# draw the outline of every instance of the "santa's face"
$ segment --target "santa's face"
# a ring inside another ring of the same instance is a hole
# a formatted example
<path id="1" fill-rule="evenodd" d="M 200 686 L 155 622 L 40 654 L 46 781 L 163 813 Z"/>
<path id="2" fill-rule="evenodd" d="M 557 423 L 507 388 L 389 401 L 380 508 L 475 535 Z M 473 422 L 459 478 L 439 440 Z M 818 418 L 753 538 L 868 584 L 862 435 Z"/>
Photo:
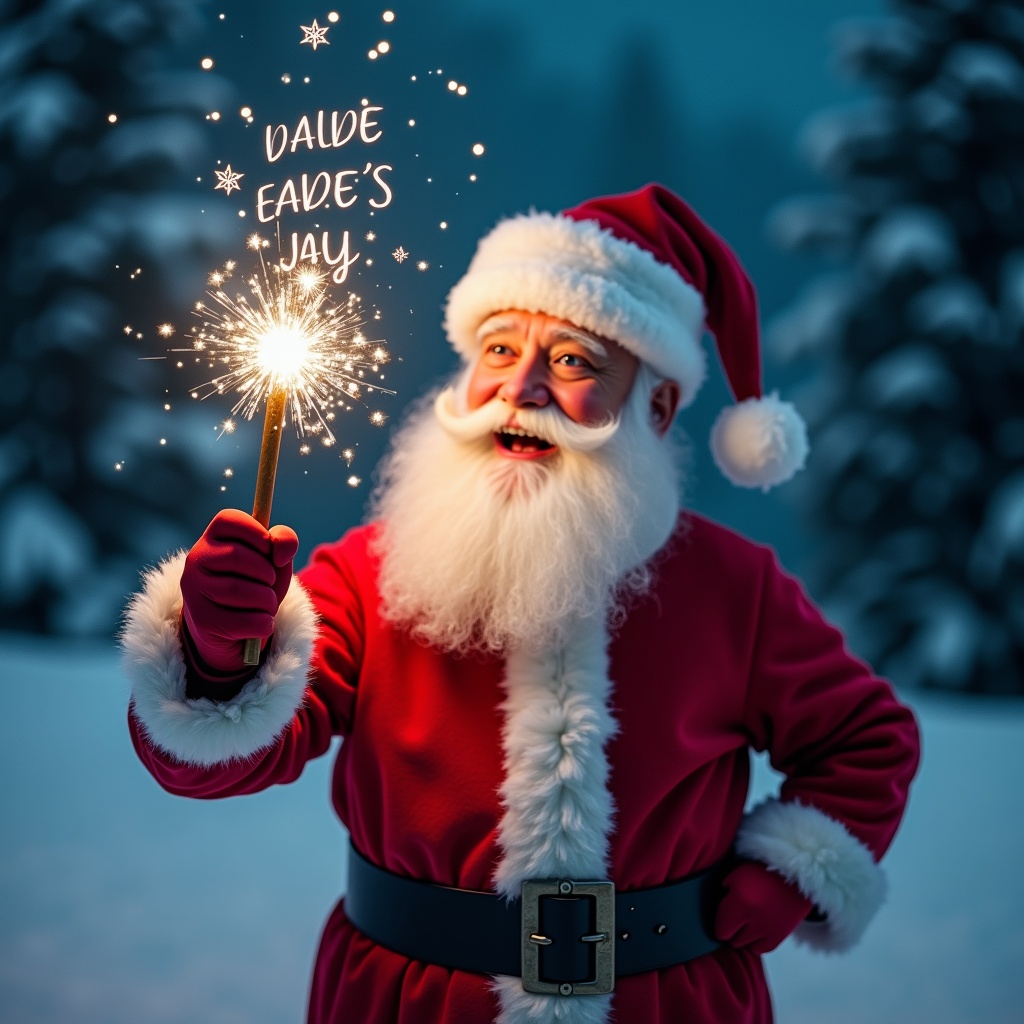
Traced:
<path id="1" fill-rule="evenodd" d="M 546 314 L 509 310 L 489 317 L 476 332 L 481 352 L 471 371 L 465 395 L 468 410 L 478 409 L 496 397 L 505 401 L 513 409 L 545 409 L 553 407 L 570 420 L 585 427 L 609 423 L 618 416 L 632 388 L 638 368 L 638 359 L 615 342 L 580 328 L 567 321 Z M 558 448 L 547 440 L 524 433 L 514 417 L 506 428 L 494 433 L 495 450 L 501 457 L 520 460 L 550 459 L 557 454 Z"/>
<path id="2" fill-rule="evenodd" d="M 554 318 L 531 314 L 501 314 L 507 320 L 485 338 L 481 357 L 430 405 L 414 411 L 382 464 L 374 511 L 384 525 L 377 548 L 382 558 L 379 581 L 384 617 L 442 648 L 458 650 L 473 646 L 499 651 L 559 643 L 584 619 L 601 614 L 645 588 L 651 577 L 645 561 L 669 538 L 680 503 L 673 446 L 663 436 L 679 393 L 674 382 L 660 381 L 622 349 Z"/>

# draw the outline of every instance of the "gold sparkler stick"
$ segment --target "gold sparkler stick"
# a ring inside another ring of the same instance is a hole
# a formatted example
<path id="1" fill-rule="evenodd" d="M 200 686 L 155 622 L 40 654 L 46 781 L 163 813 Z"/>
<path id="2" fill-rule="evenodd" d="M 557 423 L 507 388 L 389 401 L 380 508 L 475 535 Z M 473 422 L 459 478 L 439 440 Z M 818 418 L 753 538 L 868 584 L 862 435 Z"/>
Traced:
<path id="1" fill-rule="evenodd" d="M 355 294 L 339 306 L 328 300 L 326 275 L 310 265 L 286 271 L 279 264 L 268 267 L 261 253 L 266 241 L 253 234 L 248 246 L 260 254 L 260 271 L 247 280 L 251 299 L 241 294 L 232 299 L 221 287 L 234 269 L 233 261 L 210 276 L 212 305 L 197 302 L 196 311 L 204 321 L 202 330 L 193 330 L 193 351 L 210 359 L 210 367 L 228 368 L 195 393 L 197 398 L 234 391 L 241 395 L 231 411 L 252 420 L 265 402 L 265 418 L 252 516 L 265 527 L 269 527 L 279 452 L 286 410 L 300 436 L 316 436 L 324 446 L 331 447 L 336 442 L 331 427 L 337 410 L 348 409 L 367 392 L 393 393 L 379 385 L 379 367 L 389 359 L 380 342 L 369 342 L 360 330 L 361 321 Z M 259 665 L 261 639 L 251 638 L 244 641 L 243 660 L 247 666 Z M 369 420 L 380 427 L 388 417 L 375 410 Z"/>
<path id="2" fill-rule="evenodd" d="M 269 527 L 284 418 L 288 397 L 286 388 L 278 386 L 270 391 L 267 401 L 252 515 L 265 529 Z M 245 641 L 243 653 L 243 663 L 247 666 L 259 665 L 261 650 L 261 638 L 250 638 Z"/>

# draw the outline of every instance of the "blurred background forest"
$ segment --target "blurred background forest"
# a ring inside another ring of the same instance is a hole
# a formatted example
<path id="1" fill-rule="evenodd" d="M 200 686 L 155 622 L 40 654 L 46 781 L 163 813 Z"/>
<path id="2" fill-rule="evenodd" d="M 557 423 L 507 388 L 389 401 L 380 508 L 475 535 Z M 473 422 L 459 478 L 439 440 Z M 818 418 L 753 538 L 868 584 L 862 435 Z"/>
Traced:
<path id="1" fill-rule="evenodd" d="M 1001 694 L 1024 693 L 1024 4 L 981 0 L 818 0 L 618 3 L 462 0 L 338 7 L 329 50 L 299 46 L 296 26 L 333 9 L 260 0 L 0 0 L 0 628 L 9 632 L 110 637 L 140 567 L 193 540 L 220 505 L 250 506 L 259 432 L 255 423 L 216 439 L 230 402 L 193 403 L 157 326 L 169 322 L 180 341 L 211 269 L 239 256 L 254 214 L 261 126 L 302 112 L 348 108 L 366 94 L 385 108 L 396 199 L 377 221 L 352 220 L 360 241 L 372 225 L 381 243 L 366 243 L 353 284 L 377 311 L 394 358 L 387 379 L 398 395 L 380 404 L 394 426 L 404 406 L 456 365 L 439 327 L 444 297 L 495 220 L 531 207 L 555 210 L 657 180 L 681 193 L 738 252 L 760 293 L 768 387 L 794 400 L 811 425 L 812 457 L 800 480 L 772 494 L 736 491 L 712 467 L 705 438 L 728 393 L 717 367 L 680 426 L 693 441 L 687 504 L 773 546 L 850 636 L 852 646 L 902 686 Z M 296 527 L 306 552 L 359 520 L 387 434 L 356 416 L 340 432 L 356 459 L 283 450 L 273 519 Z M 213 190 L 214 170 L 232 162 L 248 174 L 238 195 Z M 408 109 L 423 131 L 398 137 Z M 403 266 L 387 257 L 394 243 L 413 253 Z M 391 46 L 371 62 L 364 52 L 380 38 Z M 457 99 L 443 84 L 450 79 L 468 87 Z"/>

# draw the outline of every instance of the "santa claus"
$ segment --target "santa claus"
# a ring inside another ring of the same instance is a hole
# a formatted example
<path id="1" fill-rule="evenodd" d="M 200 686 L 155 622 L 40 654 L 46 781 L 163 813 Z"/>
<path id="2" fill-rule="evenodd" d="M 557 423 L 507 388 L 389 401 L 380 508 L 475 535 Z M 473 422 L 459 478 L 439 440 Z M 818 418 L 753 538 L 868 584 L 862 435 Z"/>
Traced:
<path id="1" fill-rule="evenodd" d="M 533 213 L 500 223 L 484 240 L 447 302 L 446 330 L 465 364 L 451 384 L 411 413 L 382 468 L 369 522 L 317 550 L 302 573 L 291 575 L 297 539 L 286 526 L 266 530 L 241 511 L 220 512 L 195 547 L 151 571 L 129 609 L 122 644 L 134 690 L 128 720 L 138 755 L 166 790 L 202 798 L 248 793 L 293 779 L 338 736 L 345 737 L 334 768 L 332 800 L 351 838 L 349 887 L 325 926 L 312 983 L 309 1019 L 317 1024 L 464 1024 L 609 1021 L 738 1024 L 772 1020 L 761 956 L 790 934 L 822 950 L 854 945 L 885 896 L 880 860 L 897 830 L 919 754 L 914 719 L 888 686 L 852 655 L 769 550 L 680 507 L 680 460 L 668 433 L 677 410 L 691 402 L 704 377 L 703 330 L 711 332 L 737 404 L 723 413 L 712 434 L 716 461 L 736 484 L 766 487 L 792 476 L 807 455 L 805 432 L 792 406 L 761 394 L 756 305 L 750 281 L 727 246 L 676 195 L 654 184 L 632 194 L 595 200 L 558 215 Z M 745 813 L 751 749 L 766 752 L 785 778 L 778 796 Z M 267 636 L 259 668 L 243 666 L 243 641 Z"/>

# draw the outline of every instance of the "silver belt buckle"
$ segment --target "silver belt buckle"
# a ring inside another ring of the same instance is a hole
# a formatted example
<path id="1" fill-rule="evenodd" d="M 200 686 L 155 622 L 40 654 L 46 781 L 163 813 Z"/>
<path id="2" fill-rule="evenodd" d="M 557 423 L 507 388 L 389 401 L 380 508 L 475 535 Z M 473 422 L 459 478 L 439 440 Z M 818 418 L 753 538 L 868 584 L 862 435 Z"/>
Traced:
<path id="1" fill-rule="evenodd" d="M 611 881 L 528 880 L 522 883 L 521 901 L 522 913 L 522 951 L 521 968 L 523 988 L 528 992 L 569 996 L 604 994 L 613 992 L 615 977 L 615 886 Z M 552 940 L 540 932 L 540 899 L 544 896 L 583 896 L 595 898 L 595 933 L 580 936 L 578 940 L 593 944 L 595 956 L 595 975 L 592 981 L 569 983 L 546 982 L 540 979 L 540 951 L 543 946 L 550 945 Z"/>

